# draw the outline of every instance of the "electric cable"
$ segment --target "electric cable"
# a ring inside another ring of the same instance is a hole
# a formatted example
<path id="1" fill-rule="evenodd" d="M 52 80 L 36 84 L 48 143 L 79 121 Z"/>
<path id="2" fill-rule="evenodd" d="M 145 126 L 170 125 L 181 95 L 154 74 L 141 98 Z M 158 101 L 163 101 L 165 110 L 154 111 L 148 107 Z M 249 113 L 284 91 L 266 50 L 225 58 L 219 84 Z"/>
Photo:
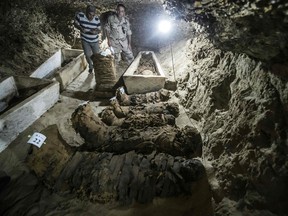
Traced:
<path id="1" fill-rule="evenodd" d="M 172 47 L 172 43 L 170 40 L 170 50 L 171 54 L 172 66 L 172 70 L 174 78 L 175 83 L 177 84 L 176 76 L 174 65 L 174 59 Z M 195 127 L 195 123 L 194 125 L 191 119 L 186 111 L 186 109 L 181 105 L 185 113 L 191 124 L 191 125 Z M 202 158 L 202 162 L 206 164 L 206 162 L 205 158 L 204 153 L 202 153 L 201 158 Z M 180 93 L 178 87 L 177 89 L 177 85 L 176 86 L 176 90 L 179 97 L 180 97 Z M 202 80 L 198 77 L 200 75 L 198 73 L 198 76 L 196 75 L 197 79 L 199 79 L 201 83 L 203 84 L 201 81 Z M 206 137 L 203 133 L 203 141 Z M 204 147 L 203 145 L 202 147 Z"/>

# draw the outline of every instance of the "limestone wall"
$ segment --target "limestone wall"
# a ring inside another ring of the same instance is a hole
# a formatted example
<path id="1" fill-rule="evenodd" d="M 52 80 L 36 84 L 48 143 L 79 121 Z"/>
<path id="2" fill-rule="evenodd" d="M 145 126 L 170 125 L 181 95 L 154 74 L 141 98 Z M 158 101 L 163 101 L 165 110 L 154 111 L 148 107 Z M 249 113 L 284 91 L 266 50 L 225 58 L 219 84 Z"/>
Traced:
<path id="1" fill-rule="evenodd" d="M 287 198 L 285 194 L 287 190 L 287 173 L 288 169 L 287 154 L 287 137 L 288 131 L 287 127 L 288 89 L 288 66 L 279 64 L 268 67 L 263 63 L 252 59 L 244 54 L 237 54 L 216 49 L 210 41 L 202 35 L 192 39 L 187 49 L 190 65 L 181 79 L 179 84 L 180 96 L 183 105 L 188 108 L 190 117 L 196 121 L 204 137 L 204 153 L 207 160 L 212 161 L 212 165 L 216 168 L 216 175 L 225 196 L 229 197 L 238 209 L 242 210 L 246 208 L 259 209 L 268 209 L 279 214 L 287 212 Z M 227 215 L 233 215 L 227 206 Z M 228 202 L 225 198 L 223 202 Z"/>

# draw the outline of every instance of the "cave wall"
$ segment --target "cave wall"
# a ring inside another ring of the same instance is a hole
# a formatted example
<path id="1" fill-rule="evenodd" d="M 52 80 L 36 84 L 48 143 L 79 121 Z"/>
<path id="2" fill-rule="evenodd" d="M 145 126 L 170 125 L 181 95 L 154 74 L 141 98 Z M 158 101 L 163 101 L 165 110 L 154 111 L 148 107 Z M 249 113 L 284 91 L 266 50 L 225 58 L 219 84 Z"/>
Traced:
<path id="1" fill-rule="evenodd" d="M 186 57 L 189 62 L 185 73 L 180 76 L 178 88 L 181 102 L 189 111 L 189 116 L 194 119 L 204 138 L 204 157 L 211 162 L 216 169 L 216 175 L 223 193 L 226 198 L 216 207 L 216 215 L 235 215 L 235 209 L 241 211 L 250 211 L 251 215 L 281 215 L 286 215 L 288 211 L 287 207 L 288 201 L 285 194 L 287 190 L 287 175 L 288 169 L 287 158 L 288 142 L 287 138 L 288 108 L 288 66 L 287 62 L 288 4 L 284 1 L 261 1 L 257 0 L 249 1 L 205 1 L 169 0 L 164 2 L 166 8 L 172 16 L 189 21 L 194 25 L 195 31 L 186 50 Z M 268 213 L 258 212 L 268 208 Z"/>
<path id="2" fill-rule="evenodd" d="M 69 46 L 65 41 L 62 35 L 54 28 L 52 28 L 51 21 L 45 10 L 45 1 L 35 1 L 31 2 L 26 0 L 22 1 L 18 0 L 5 0 L 0 2 L 0 17 L 1 21 L 0 30 L 0 47 L 1 51 L 0 56 L 0 73 L 7 73 L 13 75 L 21 75 L 28 76 L 38 67 L 61 48 L 68 48 Z"/>
<path id="3" fill-rule="evenodd" d="M 204 140 L 205 158 L 210 161 L 216 169 L 216 175 L 225 196 L 232 200 L 238 202 L 237 208 L 268 209 L 276 213 L 283 214 L 288 212 L 287 205 L 288 201 L 286 196 L 287 186 L 287 176 L 288 170 L 287 153 L 288 93 L 288 69 L 287 65 L 275 64 L 272 68 L 268 68 L 261 61 L 255 60 L 245 54 L 239 54 L 218 49 L 212 43 L 207 35 L 202 34 L 192 38 L 186 52 L 190 62 L 187 71 L 179 81 L 179 89 L 181 101 L 184 107 L 188 108 L 190 117 L 195 120 L 202 133 Z"/>
<path id="4" fill-rule="evenodd" d="M 254 58 L 268 62 L 283 62 L 287 61 L 288 53 L 288 48 L 287 44 L 288 38 L 288 3 L 284 0 L 238 0 L 234 1 L 228 0 L 207 0 L 203 1 L 193 0 L 166 0 L 165 6 L 172 16 L 189 21 L 194 21 L 204 27 L 209 37 L 215 46 L 223 50 L 228 50 L 240 53 L 244 53 Z"/>

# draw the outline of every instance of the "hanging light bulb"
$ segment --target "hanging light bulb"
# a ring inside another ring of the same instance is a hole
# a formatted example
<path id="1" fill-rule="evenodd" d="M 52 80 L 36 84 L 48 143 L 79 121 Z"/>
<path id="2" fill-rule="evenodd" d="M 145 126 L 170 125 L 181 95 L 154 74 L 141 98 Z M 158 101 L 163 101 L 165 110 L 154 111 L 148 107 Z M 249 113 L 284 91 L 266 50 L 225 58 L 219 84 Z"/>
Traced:
<path id="1" fill-rule="evenodd" d="M 171 29 L 171 25 L 170 21 L 166 20 L 161 20 L 158 24 L 158 30 L 162 33 L 169 33 Z"/>

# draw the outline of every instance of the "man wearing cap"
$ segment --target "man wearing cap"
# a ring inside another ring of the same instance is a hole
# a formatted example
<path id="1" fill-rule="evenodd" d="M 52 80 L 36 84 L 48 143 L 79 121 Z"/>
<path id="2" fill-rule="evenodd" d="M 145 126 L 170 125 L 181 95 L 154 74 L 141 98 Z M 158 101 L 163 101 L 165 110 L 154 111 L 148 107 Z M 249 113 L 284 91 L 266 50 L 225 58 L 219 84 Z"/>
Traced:
<path id="1" fill-rule="evenodd" d="M 122 4 L 118 4 L 116 10 L 116 14 L 110 15 L 105 26 L 105 31 L 107 38 L 108 46 L 113 48 L 116 62 L 120 62 L 121 58 L 121 52 L 122 52 L 127 62 L 130 63 L 132 62 L 134 58 L 131 47 L 131 37 L 132 33 L 130 28 L 130 24 L 126 16 L 125 15 L 125 6 Z"/>
<path id="2" fill-rule="evenodd" d="M 93 73 L 93 63 L 91 59 L 92 54 L 100 53 L 99 52 L 99 48 L 98 35 L 100 32 L 101 27 L 99 18 L 95 15 L 96 7 L 91 5 L 88 5 L 86 9 L 86 14 L 82 12 L 77 13 L 74 21 L 74 25 L 76 28 L 80 30 L 81 35 L 81 39 L 82 45 L 86 59 L 89 65 L 89 73 Z"/>

